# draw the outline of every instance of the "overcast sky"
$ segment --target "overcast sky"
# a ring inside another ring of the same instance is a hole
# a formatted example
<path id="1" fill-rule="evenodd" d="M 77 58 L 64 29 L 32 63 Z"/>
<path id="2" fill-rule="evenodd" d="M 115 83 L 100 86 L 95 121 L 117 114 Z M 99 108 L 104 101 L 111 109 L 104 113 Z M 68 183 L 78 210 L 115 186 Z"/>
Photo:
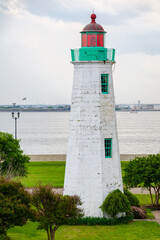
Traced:
<path id="1" fill-rule="evenodd" d="M 71 64 L 70 49 L 80 47 L 80 32 L 86 24 L 90 23 L 90 15 L 93 9 L 97 16 L 96 22 L 102 25 L 107 32 L 106 37 L 106 47 L 116 49 L 116 63 L 113 76 L 115 92 L 116 103 L 136 103 L 139 99 L 143 103 L 160 103 L 160 0 L 0 0 L 0 105 L 5 104 L 11 104 L 15 102 L 18 104 L 61 104 L 63 103 L 70 104 L 73 76 L 73 65 Z M 28 98 L 26 102 L 22 101 L 24 97 Z"/>

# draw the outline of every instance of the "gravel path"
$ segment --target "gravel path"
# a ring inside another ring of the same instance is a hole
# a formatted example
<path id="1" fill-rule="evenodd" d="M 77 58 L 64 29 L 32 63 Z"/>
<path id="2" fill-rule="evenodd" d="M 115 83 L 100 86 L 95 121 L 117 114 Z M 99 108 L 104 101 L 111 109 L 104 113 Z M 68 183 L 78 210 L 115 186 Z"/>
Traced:
<path id="1" fill-rule="evenodd" d="M 134 219 L 134 221 L 144 221 L 157 222 L 159 225 L 160 223 L 160 211 L 152 211 L 153 215 L 154 215 L 155 219 Z"/>
<path id="2" fill-rule="evenodd" d="M 154 215 L 155 219 L 152 219 L 155 221 L 159 223 L 160 225 L 160 210 L 158 211 L 152 211 L 153 215 Z"/>
<path id="3" fill-rule="evenodd" d="M 133 188 L 129 190 L 131 191 L 129 192 L 132 192 L 134 194 L 149 194 L 149 191 L 147 189 L 137 188 Z M 54 190 L 57 194 L 58 193 L 62 194 L 63 192 L 63 188 L 53 188 L 53 192 Z M 27 191 L 31 193 L 32 193 L 32 188 L 26 188 Z"/>
<path id="4" fill-rule="evenodd" d="M 149 191 L 147 189 L 141 188 L 132 188 L 128 190 L 134 194 L 149 194 Z"/>

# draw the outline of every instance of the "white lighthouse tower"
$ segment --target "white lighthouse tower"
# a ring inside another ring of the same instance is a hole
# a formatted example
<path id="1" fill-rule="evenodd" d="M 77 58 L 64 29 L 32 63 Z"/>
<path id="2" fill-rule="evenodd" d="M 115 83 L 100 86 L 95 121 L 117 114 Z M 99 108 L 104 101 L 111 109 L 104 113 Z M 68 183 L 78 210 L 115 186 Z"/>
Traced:
<path id="1" fill-rule="evenodd" d="M 110 192 L 118 188 L 122 191 L 123 188 L 122 181 L 119 150 L 115 109 L 114 95 L 112 73 L 112 67 L 115 62 L 115 50 L 106 48 L 104 47 L 105 37 L 105 32 L 102 26 L 95 22 L 96 14 L 91 14 L 91 23 L 85 26 L 81 33 L 81 48 L 71 50 L 72 60 L 74 67 L 74 74 L 72 95 L 72 99 L 69 130 L 68 149 L 66 165 L 64 189 L 64 195 L 78 195 L 83 203 L 82 207 L 86 216 L 102 217 L 104 215 L 99 207 Z"/>

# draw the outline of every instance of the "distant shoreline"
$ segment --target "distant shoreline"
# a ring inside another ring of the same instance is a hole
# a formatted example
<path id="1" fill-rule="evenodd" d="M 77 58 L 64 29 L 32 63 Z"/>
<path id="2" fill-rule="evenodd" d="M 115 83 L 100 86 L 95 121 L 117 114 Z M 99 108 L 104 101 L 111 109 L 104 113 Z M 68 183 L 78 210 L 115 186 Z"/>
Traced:
<path id="1" fill-rule="evenodd" d="M 13 108 L 11 109 L 0 109 L 0 112 L 70 112 L 70 110 L 66 109 L 17 109 Z M 159 112 L 160 110 L 136 110 L 136 112 Z M 131 112 L 131 110 L 114 110 L 117 112 Z"/>
<path id="2" fill-rule="evenodd" d="M 0 112 L 70 112 L 70 110 L 66 109 L 16 109 L 18 108 L 14 109 L 15 108 L 11 109 L 0 109 Z"/>

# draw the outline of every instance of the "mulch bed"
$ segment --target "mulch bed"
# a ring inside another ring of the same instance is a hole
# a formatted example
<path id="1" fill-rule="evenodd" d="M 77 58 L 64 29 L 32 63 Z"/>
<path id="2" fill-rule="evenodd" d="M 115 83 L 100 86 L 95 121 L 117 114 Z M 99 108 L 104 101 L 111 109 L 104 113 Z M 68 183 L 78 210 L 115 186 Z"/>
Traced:
<path id="1" fill-rule="evenodd" d="M 160 210 L 160 205 L 158 206 L 146 205 L 144 206 L 147 208 L 153 210 Z"/>

